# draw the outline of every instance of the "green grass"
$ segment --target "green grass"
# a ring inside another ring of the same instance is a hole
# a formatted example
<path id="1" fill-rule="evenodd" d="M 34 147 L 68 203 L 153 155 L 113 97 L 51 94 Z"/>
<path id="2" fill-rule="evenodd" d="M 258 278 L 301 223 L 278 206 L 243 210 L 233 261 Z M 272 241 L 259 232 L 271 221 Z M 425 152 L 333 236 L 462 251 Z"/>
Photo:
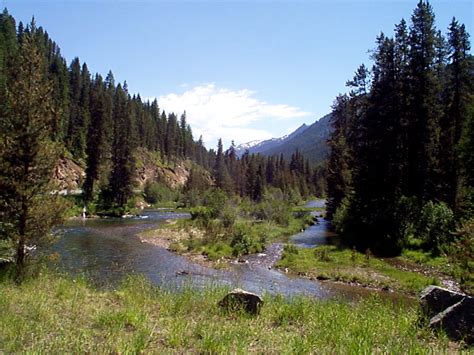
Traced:
<path id="1" fill-rule="evenodd" d="M 445 255 L 437 256 L 433 256 L 431 252 L 407 249 L 408 250 L 403 250 L 400 260 L 420 266 L 426 269 L 427 268 L 435 272 L 448 275 L 458 281 L 462 290 L 466 293 L 470 294 L 474 294 L 474 274 L 469 271 L 474 270 L 474 260 L 467 260 L 467 266 L 453 259 L 454 257 L 449 258 Z"/>
<path id="2" fill-rule="evenodd" d="M 404 249 L 400 258 L 399 259 L 407 262 L 411 262 L 419 265 L 428 267 L 450 275 L 453 271 L 453 267 L 451 264 L 449 259 L 445 256 L 433 256 L 431 252 L 429 252 L 418 250 Z"/>
<path id="3" fill-rule="evenodd" d="M 166 353 L 182 352 L 203 353 L 347 353 L 409 353 L 446 352 L 450 345 L 444 336 L 434 334 L 419 325 L 418 307 L 384 302 L 373 297 L 354 304 L 339 301 L 321 301 L 304 298 L 284 299 L 280 297 L 265 297 L 265 304 L 259 316 L 252 316 L 242 313 L 231 314 L 223 312 L 216 305 L 225 293 L 225 289 L 211 287 L 201 291 L 185 290 L 178 293 L 153 287 L 141 277 L 128 278 L 121 287 L 114 291 L 99 291 L 92 288 L 83 280 L 73 280 L 44 273 L 40 278 L 27 281 L 20 286 L 5 281 L 0 284 L 0 353 L 34 352 L 39 353 Z"/>
<path id="4" fill-rule="evenodd" d="M 294 247 L 287 247 L 284 252 L 282 258 L 277 264 L 278 267 L 287 268 L 292 272 L 306 275 L 310 277 L 328 279 L 337 281 L 357 283 L 362 285 L 384 289 L 390 289 L 410 294 L 417 294 L 425 287 L 432 284 L 439 284 L 439 280 L 435 277 L 428 277 L 416 272 L 401 270 L 391 265 L 387 262 L 371 255 L 366 255 L 350 249 L 339 249 L 333 246 L 322 246 L 317 248 L 301 249 Z"/>

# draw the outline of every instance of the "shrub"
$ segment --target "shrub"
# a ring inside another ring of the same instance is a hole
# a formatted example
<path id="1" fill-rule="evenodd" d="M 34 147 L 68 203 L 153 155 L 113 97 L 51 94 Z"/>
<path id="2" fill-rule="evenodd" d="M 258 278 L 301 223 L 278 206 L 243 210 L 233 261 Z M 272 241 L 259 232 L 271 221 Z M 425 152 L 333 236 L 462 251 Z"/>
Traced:
<path id="1" fill-rule="evenodd" d="M 299 252 L 299 251 L 298 247 L 292 244 L 285 244 L 283 252 L 287 254 L 293 254 L 297 255 Z"/>
<path id="2" fill-rule="evenodd" d="M 262 238 L 256 233 L 252 229 L 250 225 L 246 224 L 240 224 L 235 227 L 233 232 L 232 237 L 231 245 L 233 249 L 233 254 L 236 256 L 249 254 L 263 251 L 264 246 L 262 242 Z"/>
<path id="3" fill-rule="evenodd" d="M 291 218 L 290 208 L 289 204 L 285 199 L 283 193 L 278 189 L 273 189 L 265 192 L 261 202 L 256 205 L 253 212 L 253 216 L 258 219 L 272 221 L 276 223 L 284 226 L 288 226 Z"/>
<path id="4" fill-rule="evenodd" d="M 286 260 L 287 262 L 292 263 L 297 259 L 299 252 L 299 248 L 292 244 L 285 244 L 282 255 L 282 260 Z"/>
<path id="5" fill-rule="evenodd" d="M 203 254 L 207 256 L 209 260 L 214 261 L 215 261 L 223 257 L 228 257 L 232 255 L 233 254 L 233 250 L 230 246 L 223 242 L 217 242 L 216 244 L 206 247 L 203 253 Z"/>
<path id="6" fill-rule="evenodd" d="M 474 292 L 474 218 L 463 222 L 456 231 L 456 239 L 449 248 L 448 256 L 450 260 L 457 268 L 456 273 L 457 278 L 459 278 L 463 289 L 466 293 L 473 294 Z"/>
<path id="7" fill-rule="evenodd" d="M 446 245 L 449 240 L 450 232 L 453 228 L 454 224 L 454 216 L 452 210 L 443 202 L 436 203 L 432 201 L 428 201 L 422 208 L 417 230 L 418 234 L 423 241 L 426 247 L 432 250 L 433 252 L 438 253 L 442 247 Z"/>
<path id="8" fill-rule="evenodd" d="M 204 226 L 208 226 L 212 217 L 212 212 L 210 208 L 202 206 L 197 206 L 199 207 L 195 207 L 190 210 L 191 218 L 193 220 L 195 220 Z"/>
<path id="9" fill-rule="evenodd" d="M 5 239 L 0 239 L 0 266 L 2 263 L 2 261 L 12 261 L 14 260 L 15 252 L 15 245 L 12 240 L 8 239 L 4 240 Z M 0 232 L 2 226 L 0 222 Z"/>
<path id="10" fill-rule="evenodd" d="M 298 190 L 294 189 L 289 189 L 286 195 L 286 196 L 285 200 L 290 204 L 293 205 L 297 205 L 302 202 L 302 198 Z"/>
<path id="11" fill-rule="evenodd" d="M 344 198 L 339 206 L 336 210 L 333 216 L 332 223 L 337 233 L 342 234 L 343 234 L 347 223 L 348 223 L 350 205 L 350 201 L 348 197 Z"/>
<path id="12" fill-rule="evenodd" d="M 420 217 L 420 201 L 415 197 L 410 197 L 402 196 L 397 203 L 395 217 L 399 224 L 398 232 L 399 238 L 405 245 L 409 242 L 412 235 L 416 233 L 416 229 L 417 223 Z"/>
<path id="13" fill-rule="evenodd" d="M 210 189 L 206 191 L 203 200 L 203 204 L 210 210 L 212 218 L 219 218 L 228 199 L 228 197 L 226 193 L 220 189 Z"/>
<path id="14" fill-rule="evenodd" d="M 332 260 L 329 255 L 329 251 L 328 248 L 324 247 L 318 247 L 314 249 L 314 254 L 316 259 L 323 262 L 328 262 Z"/>
<path id="15" fill-rule="evenodd" d="M 232 206 L 226 206 L 222 212 L 221 215 L 223 226 L 226 228 L 231 228 L 234 224 L 236 220 L 237 216 L 236 215 L 236 209 L 231 207 Z"/>
<path id="16" fill-rule="evenodd" d="M 166 186 L 156 182 L 147 181 L 144 188 L 144 197 L 146 202 L 151 204 L 155 204 L 159 202 L 170 201 L 174 200 L 175 196 L 174 192 Z"/>
<path id="17" fill-rule="evenodd" d="M 198 206 L 202 204 L 201 192 L 197 190 L 191 189 L 192 190 L 187 190 L 183 195 L 182 193 L 181 199 L 180 201 L 183 206 L 188 207 L 194 207 Z"/>

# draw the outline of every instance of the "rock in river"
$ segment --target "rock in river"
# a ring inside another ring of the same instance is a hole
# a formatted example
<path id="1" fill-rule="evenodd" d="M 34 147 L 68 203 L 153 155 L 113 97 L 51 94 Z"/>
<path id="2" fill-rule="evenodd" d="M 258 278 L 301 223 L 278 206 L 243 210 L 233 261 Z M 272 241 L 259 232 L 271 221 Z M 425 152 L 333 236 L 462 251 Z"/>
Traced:
<path id="1" fill-rule="evenodd" d="M 235 289 L 229 293 L 217 304 L 221 307 L 227 310 L 239 310 L 241 309 L 251 314 L 258 314 L 263 303 L 261 297 L 253 293 L 248 292 L 241 289 Z"/>

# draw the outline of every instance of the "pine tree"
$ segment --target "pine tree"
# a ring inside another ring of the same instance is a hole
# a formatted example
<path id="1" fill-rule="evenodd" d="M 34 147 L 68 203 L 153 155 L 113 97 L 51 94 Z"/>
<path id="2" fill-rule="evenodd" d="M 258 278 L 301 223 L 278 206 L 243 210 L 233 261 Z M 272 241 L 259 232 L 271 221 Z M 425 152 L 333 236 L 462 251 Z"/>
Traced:
<path id="1" fill-rule="evenodd" d="M 70 66 L 70 115 L 66 140 L 69 151 L 76 157 L 81 157 L 84 144 L 84 137 L 82 133 L 83 126 L 81 116 L 81 108 L 80 104 L 82 88 L 82 82 L 81 67 L 79 59 L 76 57 L 72 62 Z"/>
<path id="2" fill-rule="evenodd" d="M 133 193 L 133 185 L 135 169 L 135 160 L 133 154 L 134 150 L 133 141 L 133 122 L 131 118 L 131 107 L 125 84 L 123 89 L 120 83 L 116 89 L 114 100 L 114 110 L 113 114 L 114 128 L 114 137 L 112 149 L 112 169 L 109 184 L 109 197 L 114 206 L 123 209 Z"/>
<path id="3" fill-rule="evenodd" d="M 165 146 L 165 150 L 168 162 L 174 161 L 175 162 L 178 150 L 179 139 L 177 118 L 176 115 L 173 113 L 168 115 L 168 118 L 166 126 Z"/>
<path id="4" fill-rule="evenodd" d="M 58 50 L 55 54 L 49 69 L 52 83 L 53 83 L 53 93 L 54 115 L 52 131 L 52 136 L 55 141 L 63 142 L 64 138 L 67 133 L 67 126 L 69 118 L 69 75 L 66 64 Z"/>
<path id="5" fill-rule="evenodd" d="M 17 39 L 15 31 L 15 21 L 11 15 L 10 16 L 6 8 L 0 15 L 0 112 L 6 109 L 5 104 L 7 100 L 6 97 L 6 86 L 9 79 L 13 78 L 15 70 L 14 69 L 16 65 L 15 61 L 17 50 Z"/>
<path id="6" fill-rule="evenodd" d="M 15 242 L 16 250 L 17 279 L 21 278 L 25 260 L 25 246 L 40 243 L 53 225 L 59 222 L 61 214 L 57 198 L 51 192 L 55 190 L 51 182 L 53 171 L 58 159 L 58 151 L 50 139 L 53 113 L 51 99 L 51 83 L 44 78 L 42 57 L 34 41 L 36 26 L 32 23 L 27 34 L 23 37 L 17 59 L 17 69 L 15 79 L 9 83 L 7 93 L 7 112 L 1 117 L 0 144 L 0 209 L 2 236 Z"/>
<path id="7" fill-rule="evenodd" d="M 469 110 L 474 97 L 474 83 L 472 79 L 472 70 L 473 66 L 468 53 L 470 49 L 469 37 L 465 29 L 465 25 L 460 25 L 454 18 L 449 27 L 448 40 L 449 50 L 448 52 L 450 61 L 449 66 L 447 82 L 445 90 L 446 95 L 446 113 L 442 125 L 443 151 L 445 155 L 443 170 L 444 175 L 443 180 L 445 182 L 444 199 L 456 212 L 462 207 L 464 198 L 463 177 L 463 171 L 459 153 L 459 145 L 469 116 Z"/>
<path id="8" fill-rule="evenodd" d="M 333 132 L 328 140 L 328 144 L 330 148 L 330 153 L 328 161 L 327 182 L 328 197 L 327 206 L 327 218 L 331 219 L 337 209 L 341 204 L 344 197 L 349 196 L 352 182 L 352 172 L 350 168 L 352 160 L 352 152 L 347 141 L 348 119 L 348 110 L 349 100 L 347 96 L 342 95 L 337 97 L 333 106 L 333 111 L 332 120 Z"/>
<path id="9" fill-rule="evenodd" d="M 399 120 L 397 109 L 396 91 L 395 46 L 393 40 L 382 34 L 377 38 L 377 48 L 373 55 L 375 61 L 372 71 L 373 77 L 370 94 L 367 101 L 367 111 L 364 116 L 360 118 L 359 125 L 361 142 L 358 147 L 353 172 L 353 184 L 354 194 L 350 212 L 352 218 L 351 229 L 360 236 L 357 243 L 364 249 L 368 247 L 387 253 L 397 252 L 397 237 L 391 214 L 399 198 L 398 194 L 400 177 L 398 153 L 397 149 Z"/>
<path id="10" fill-rule="evenodd" d="M 435 198 L 440 187 L 439 164 L 439 122 L 442 113 L 439 100 L 440 96 L 440 87 L 435 64 L 436 52 L 437 34 L 434 23 L 434 16 L 431 5 L 427 2 L 420 1 L 414 11 L 409 36 L 410 49 L 409 53 L 410 81 L 409 97 L 410 103 L 409 131 L 408 182 L 408 188 L 407 195 L 418 197 L 425 201 Z"/>
<path id="11" fill-rule="evenodd" d="M 229 193 L 233 192 L 232 191 L 232 182 L 227 169 L 225 162 L 223 150 L 222 139 L 218 139 L 218 147 L 213 172 L 213 176 L 216 186 L 217 187 Z"/>
<path id="12" fill-rule="evenodd" d="M 410 76 L 409 55 L 409 39 L 406 21 L 402 19 L 399 24 L 395 26 L 395 41 L 394 45 L 395 67 L 396 103 L 395 114 L 398 118 L 398 126 L 396 134 L 397 138 L 396 146 L 398 153 L 399 183 L 399 189 L 398 193 L 401 195 L 408 195 L 409 188 L 408 173 L 409 149 L 410 143 L 409 141 L 410 137 L 409 90 L 410 84 L 409 80 Z"/>
<path id="13" fill-rule="evenodd" d="M 87 154 L 86 177 L 83 188 L 84 192 L 84 200 L 87 202 L 92 200 L 95 182 L 99 179 L 100 167 L 105 158 L 106 148 L 106 125 L 107 121 L 106 96 L 106 89 L 101 76 L 97 74 L 91 89 L 90 98 L 90 123 L 88 131 L 86 152 Z"/>

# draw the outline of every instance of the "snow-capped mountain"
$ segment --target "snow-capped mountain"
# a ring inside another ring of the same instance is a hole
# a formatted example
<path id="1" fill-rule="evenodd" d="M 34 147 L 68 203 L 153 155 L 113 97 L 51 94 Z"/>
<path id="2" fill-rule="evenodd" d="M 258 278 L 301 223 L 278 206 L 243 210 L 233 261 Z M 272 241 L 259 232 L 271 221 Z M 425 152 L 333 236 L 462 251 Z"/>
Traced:
<path id="1" fill-rule="evenodd" d="M 326 142 L 332 130 L 330 123 L 331 119 L 331 113 L 309 125 L 304 124 L 290 134 L 279 138 L 274 138 L 262 141 L 254 141 L 243 144 L 236 147 L 236 153 L 240 156 L 248 149 L 250 153 L 258 153 L 269 156 L 278 156 L 282 154 L 286 159 L 290 159 L 292 154 L 298 149 L 301 153 L 313 163 L 317 164 L 323 161 L 326 157 L 328 149 Z"/>
<path id="2" fill-rule="evenodd" d="M 236 152 L 238 156 L 240 156 L 245 153 L 246 150 L 249 150 L 249 153 L 263 153 L 263 152 L 276 147 L 282 144 L 288 140 L 293 138 L 300 134 L 308 128 L 307 124 L 300 125 L 300 127 L 290 134 L 279 138 L 273 138 L 266 140 L 256 140 L 241 144 L 236 147 Z"/>

